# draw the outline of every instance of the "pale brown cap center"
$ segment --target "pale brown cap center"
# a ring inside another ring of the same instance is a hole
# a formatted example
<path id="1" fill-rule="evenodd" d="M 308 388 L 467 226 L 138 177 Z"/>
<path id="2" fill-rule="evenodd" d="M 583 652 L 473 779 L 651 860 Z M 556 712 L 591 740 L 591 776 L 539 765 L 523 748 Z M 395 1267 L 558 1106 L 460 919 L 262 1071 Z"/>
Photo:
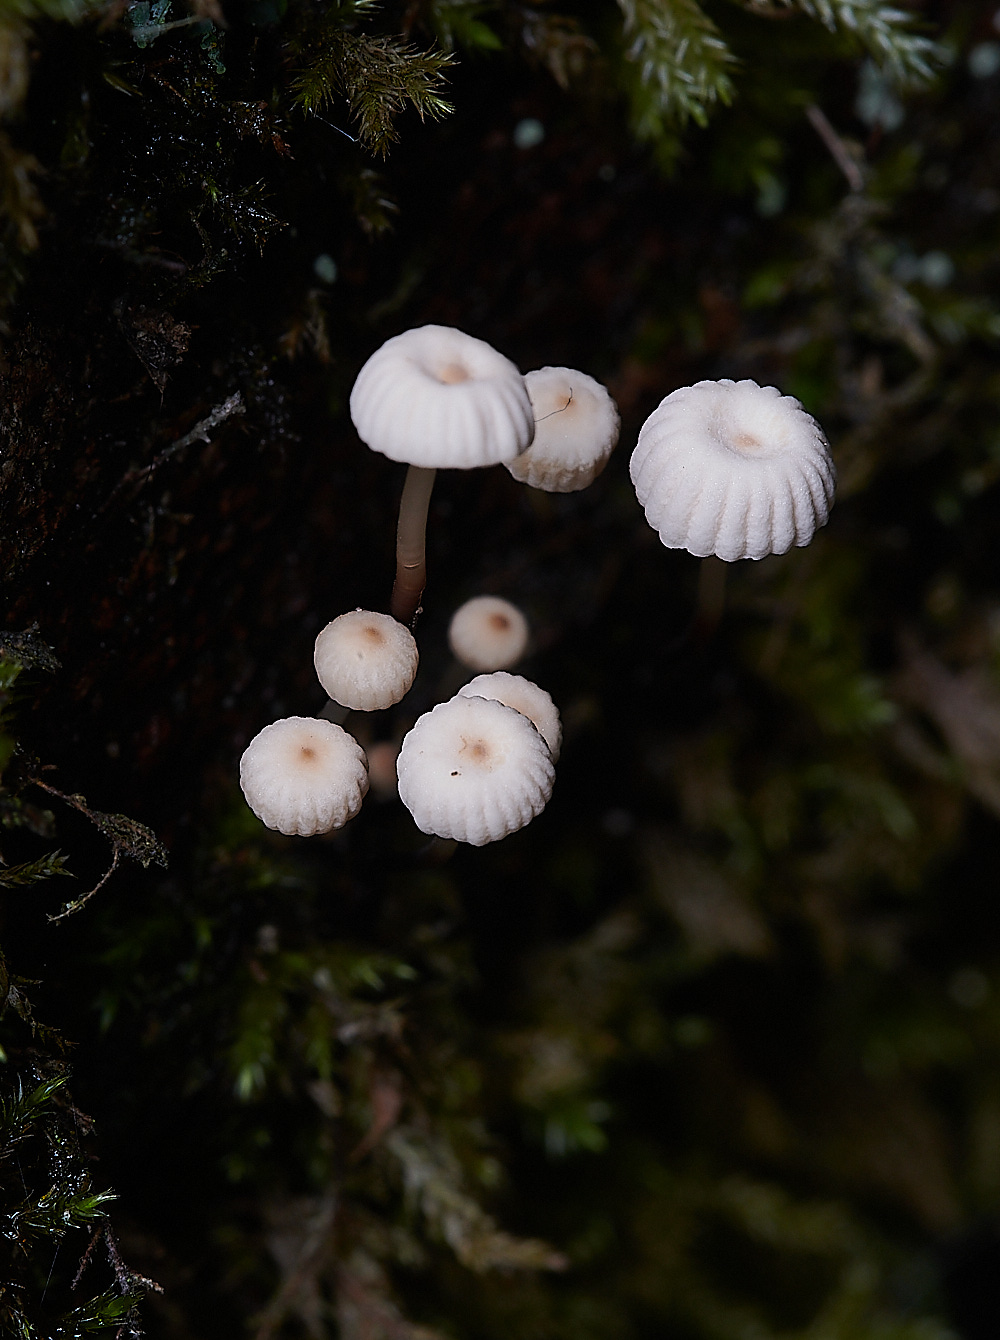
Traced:
<path id="1" fill-rule="evenodd" d="M 462 736 L 459 754 L 471 763 L 483 766 L 492 764 L 495 760 L 496 750 L 488 738 L 480 737 L 468 737 Z M 452 776 L 461 774 L 452 772 Z"/>
<path id="2" fill-rule="evenodd" d="M 738 450 L 746 452 L 751 452 L 759 450 L 762 445 L 758 437 L 751 433 L 744 431 L 733 433 L 730 439 L 732 446 Z"/>

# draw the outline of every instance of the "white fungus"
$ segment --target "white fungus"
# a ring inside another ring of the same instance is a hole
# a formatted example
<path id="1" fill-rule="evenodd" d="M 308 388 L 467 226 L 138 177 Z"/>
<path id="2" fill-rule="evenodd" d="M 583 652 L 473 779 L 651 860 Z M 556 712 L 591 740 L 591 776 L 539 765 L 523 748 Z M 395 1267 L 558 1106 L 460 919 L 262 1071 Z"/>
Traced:
<path id="1" fill-rule="evenodd" d="M 642 427 L 630 466 L 631 477 L 648 520 L 668 548 L 684 548 L 698 556 L 716 555 L 725 561 L 762 557 L 807 544 L 818 526 L 825 524 L 834 495 L 835 473 L 826 440 L 818 424 L 794 398 L 750 381 L 703 381 L 669 394 Z"/>
<path id="2" fill-rule="evenodd" d="M 449 645 L 456 659 L 469 669 L 485 672 L 508 668 L 521 659 L 527 648 L 529 637 L 528 623 L 522 612 L 510 602 L 495 596 L 478 596 L 467 601 L 452 616 L 448 632 Z"/>
<path id="3" fill-rule="evenodd" d="M 527 717 L 495 700 L 457 696 L 420 717 L 403 741 L 397 764 L 399 796 L 423 832 L 480 846 L 500 839 L 528 824 L 543 809 L 551 794 L 555 771 L 548 747 Z"/>
<path id="4" fill-rule="evenodd" d="M 251 742 L 240 760 L 240 784 L 250 808 L 266 826 L 289 835 L 310 836 L 340 828 L 357 814 L 369 786 L 365 752 L 344 729 L 326 720 L 292 716 L 267 725 Z"/>
<path id="5" fill-rule="evenodd" d="M 535 437 L 529 449 L 504 465 L 518 481 L 548 492 L 563 493 L 585 489 L 604 468 L 618 439 L 620 418 L 615 402 L 605 387 L 587 374 L 565 367 L 546 367 L 526 373 L 525 378 L 535 417 Z"/>
<path id="6" fill-rule="evenodd" d="M 562 730 L 559 712 L 549 693 L 538 685 L 524 677 L 503 671 L 478 675 L 458 691 L 459 696 L 476 696 L 498 701 L 527 717 L 545 741 L 554 762 L 558 760 L 562 739 Z"/>
<path id="7" fill-rule="evenodd" d="M 394 618 L 385 614 L 358 609 L 339 616 L 326 626 L 315 639 L 314 662 L 319 681 L 330 698 L 352 710 L 373 711 L 386 708 L 400 701 L 412 685 L 418 666 L 418 647 L 411 632 Z"/>
<path id="8" fill-rule="evenodd" d="M 534 417 L 524 379 L 515 365 L 488 344 L 451 327 L 430 325 L 406 331 L 388 340 L 363 365 L 350 395 L 351 416 L 360 437 L 369 447 L 391 458 L 426 468 L 468 468 L 491 465 L 511 459 L 530 445 L 534 432 Z"/>

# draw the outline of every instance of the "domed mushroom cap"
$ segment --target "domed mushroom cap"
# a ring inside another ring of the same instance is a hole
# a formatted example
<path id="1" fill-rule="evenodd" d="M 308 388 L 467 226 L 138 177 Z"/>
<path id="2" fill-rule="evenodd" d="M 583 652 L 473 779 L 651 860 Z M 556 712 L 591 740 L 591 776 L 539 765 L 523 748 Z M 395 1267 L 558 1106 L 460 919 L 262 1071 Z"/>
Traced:
<path id="1" fill-rule="evenodd" d="M 541 812 L 550 797 L 554 780 L 554 766 L 547 746 L 530 721 L 520 713 L 494 700 L 458 696 L 422 715 L 404 739 L 397 763 L 399 795 L 421 831 L 479 846 L 500 839 L 523 827 Z"/>
<path id="2" fill-rule="evenodd" d="M 289 835 L 310 836 L 340 828 L 358 813 L 368 788 L 368 775 L 364 751 L 344 729 L 326 720 L 293 716 L 269 724 L 251 742 L 240 760 L 240 784 L 250 808 L 266 826 Z"/>
<path id="3" fill-rule="evenodd" d="M 562 729 L 559 711 L 548 692 L 527 678 L 504 671 L 478 675 L 458 691 L 459 696 L 492 699 L 514 709 L 530 720 L 548 747 L 554 763 L 558 760 L 562 739 Z"/>
<path id="4" fill-rule="evenodd" d="M 395 460 L 430 468 L 468 468 L 491 465 L 512 458 L 529 446 L 534 433 L 534 417 L 524 380 L 516 366 L 487 343 L 448 326 L 427 325 L 390 338 L 362 367 L 350 396 L 351 416 L 360 437 L 369 447 Z"/>
<path id="5" fill-rule="evenodd" d="M 565 367 L 545 367 L 526 373 L 525 379 L 535 418 L 535 437 L 529 449 L 505 464 L 509 472 L 520 481 L 544 491 L 562 493 L 581 490 L 589 485 L 603 469 L 618 439 L 620 418 L 615 402 L 605 387 L 587 374 Z"/>
<path id="6" fill-rule="evenodd" d="M 522 612 L 510 602 L 496 596 L 478 596 L 466 602 L 453 614 L 448 631 L 449 645 L 457 660 L 470 669 L 487 672 L 506 668 L 516 663 L 524 655 L 529 639 L 528 623 Z"/>
<path id="7" fill-rule="evenodd" d="M 836 477 L 828 446 L 820 427 L 794 398 L 750 381 L 722 380 L 681 388 L 668 395 L 643 426 L 630 465 L 631 477 L 648 520 L 667 547 L 685 548 L 697 556 L 716 555 L 725 560 L 756 559 L 807 544 L 818 526 L 825 524 L 834 495 Z"/>
<path id="8" fill-rule="evenodd" d="M 418 667 L 418 650 L 414 637 L 407 628 L 389 615 L 359 609 L 339 616 L 326 626 L 315 639 L 314 663 L 320 683 L 331 699 L 353 710 L 373 711 L 386 708 L 401 700 L 412 685 Z"/>

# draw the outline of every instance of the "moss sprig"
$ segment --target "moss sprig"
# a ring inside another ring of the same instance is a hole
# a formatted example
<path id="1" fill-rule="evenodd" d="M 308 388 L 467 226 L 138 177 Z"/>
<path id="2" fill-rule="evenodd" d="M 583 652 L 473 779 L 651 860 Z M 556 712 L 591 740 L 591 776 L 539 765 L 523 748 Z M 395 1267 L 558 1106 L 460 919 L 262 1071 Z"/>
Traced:
<path id="1" fill-rule="evenodd" d="M 349 32 L 330 25 L 303 59 L 292 84 L 295 103 L 307 112 L 319 115 L 339 99 L 345 101 L 363 147 L 384 157 L 398 136 L 395 120 L 409 104 L 422 119 L 439 119 L 452 111 L 452 106 L 442 95 L 445 69 L 453 62 L 450 54 L 439 51 L 424 51 L 396 37 Z"/>

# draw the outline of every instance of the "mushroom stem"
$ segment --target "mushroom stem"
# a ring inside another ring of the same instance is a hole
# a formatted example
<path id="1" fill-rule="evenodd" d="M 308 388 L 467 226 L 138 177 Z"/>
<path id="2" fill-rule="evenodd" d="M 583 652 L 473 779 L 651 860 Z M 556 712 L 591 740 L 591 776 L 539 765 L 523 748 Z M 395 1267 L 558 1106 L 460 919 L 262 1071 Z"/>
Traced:
<path id="1" fill-rule="evenodd" d="M 333 700 L 328 700 L 323 710 L 318 713 L 318 718 L 330 721 L 334 724 L 343 727 L 351 709 Z"/>
<path id="2" fill-rule="evenodd" d="M 401 497 L 397 531 L 397 566 L 390 606 L 391 615 L 405 625 L 410 627 L 418 611 L 426 580 L 425 541 L 427 512 L 437 470 L 410 464 Z"/>

